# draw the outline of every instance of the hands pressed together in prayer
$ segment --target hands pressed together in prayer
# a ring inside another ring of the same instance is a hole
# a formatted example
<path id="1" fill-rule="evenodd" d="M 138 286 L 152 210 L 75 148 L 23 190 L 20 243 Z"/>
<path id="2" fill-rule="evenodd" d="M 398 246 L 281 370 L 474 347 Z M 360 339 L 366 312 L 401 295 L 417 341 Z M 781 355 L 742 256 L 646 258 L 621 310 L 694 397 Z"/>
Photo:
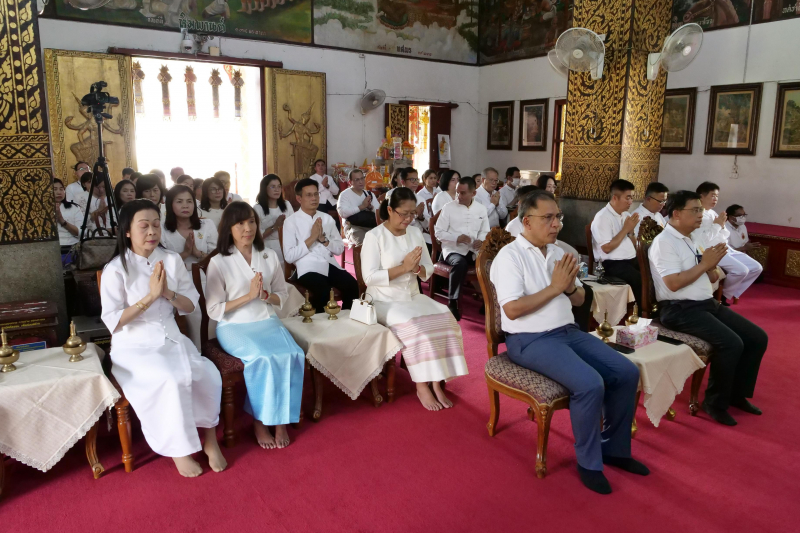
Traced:
<path id="1" fill-rule="evenodd" d="M 190 256 L 193 256 L 199 259 L 205 257 L 205 254 L 198 249 L 195 242 L 194 232 L 192 230 L 186 238 L 183 252 L 180 254 L 183 260 Z"/>
<path id="2" fill-rule="evenodd" d="M 250 301 L 258 299 L 265 301 L 269 298 L 270 294 L 269 292 L 263 289 L 263 276 L 261 272 L 257 272 L 251 281 L 250 285 L 250 289 L 248 293 L 248 297 Z"/>
<path id="3" fill-rule="evenodd" d="M 579 265 L 577 260 L 574 255 L 567 253 L 561 259 L 555 262 L 550 285 L 560 293 L 570 292 L 575 285 L 575 280 L 579 270 Z"/>
<path id="4" fill-rule="evenodd" d="M 714 223 L 719 225 L 720 227 L 724 227 L 725 224 L 727 220 L 727 212 L 724 211 L 721 213 L 715 218 Z"/>
<path id="5" fill-rule="evenodd" d="M 634 233 L 633 232 L 640 220 L 639 213 L 634 213 L 627 217 L 623 223 L 623 228 L 625 229 L 625 233 L 628 234 Z"/>
<path id="6" fill-rule="evenodd" d="M 408 253 L 403 260 L 402 265 L 405 271 L 405 272 L 418 274 L 420 269 L 420 264 L 422 252 L 422 248 L 418 246 Z"/>

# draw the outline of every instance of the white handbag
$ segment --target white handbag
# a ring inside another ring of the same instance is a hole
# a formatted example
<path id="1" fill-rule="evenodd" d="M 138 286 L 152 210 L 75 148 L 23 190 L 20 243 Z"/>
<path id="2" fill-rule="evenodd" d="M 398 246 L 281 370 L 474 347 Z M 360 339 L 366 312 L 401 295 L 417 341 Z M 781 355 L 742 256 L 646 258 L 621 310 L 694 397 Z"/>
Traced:
<path id="1" fill-rule="evenodd" d="M 370 295 L 363 294 L 360 299 L 353 301 L 352 307 L 350 313 L 350 318 L 367 325 L 373 325 L 377 324 L 377 315 L 374 307 L 372 303 L 372 298 Z M 369 302 L 364 298 L 368 295 L 370 300 Z"/>

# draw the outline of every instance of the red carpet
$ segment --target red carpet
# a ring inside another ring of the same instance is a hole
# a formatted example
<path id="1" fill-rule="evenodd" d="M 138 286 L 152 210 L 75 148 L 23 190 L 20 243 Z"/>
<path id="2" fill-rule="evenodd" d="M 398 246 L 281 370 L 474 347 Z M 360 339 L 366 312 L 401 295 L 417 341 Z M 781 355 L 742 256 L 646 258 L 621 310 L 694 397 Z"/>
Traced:
<path id="1" fill-rule="evenodd" d="M 139 432 L 134 435 L 137 469 L 129 475 L 122 470 L 117 436 L 102 429 L 98 445 L 106 473 L 93 481 L 81 441 L 54 469 L 45 474 L 9 461 L 6 495 L 0 502 L 1 531 L 82 533 L 95 530 L 144 533 L 174 531 L 225 532 L 482 531 L 531 531 L 764 532 L 796 531 L 800 513 L 797 502 L 800 467 L 800 431 L 797 421 L 800 403 L 797 319 L 800 314 L 800 291 L 757 284 L 734 309 L 765 327 L 771 338 L 753 402 L 766 412 L 761 418 L 731 410 L 740 423 L 733 429 L 714 423 L 702 412 L 696 419 L 688 415 L 688 385 L 676 402 L 677 418 L 654 429 L 639 408 L 639 432 L 633 444 L 634 455 L 653 471 L 647 479 L 611 469 L 606 471 L 615 493 L 607 497 L 591 493 L 578 482 L 567 410 L 554 414 L 548 457 L 549 476 L 541 481 L 534 474 L 536 424 L 526 420 L 524 404 L 502 397 L 499 433 L 493 439 L 487 435 L 488 404 L 482 369 L 487 357 L 482 317 L 477 312 L 477 302 L 467 301 L 462 325 L 471 374 L 447 386 L 456 408 L 435 414 L 422 410 L 406 372 L 398 370 L 399 398 L 394 404 L 373 408 L 365 397 L 352 402 L 328 382 L 324 414 L 320 423 L 306 422 L 299 431 L 291 431 L 292 445 L 284 450 L 266 451 L 256 447 L 250 421 L 243 418 L 239 446 L 225 451 L 231 467 L 219 475 L 208 470 L 199 479 L 180 479 L 171 460 L 153 455 Z"/>

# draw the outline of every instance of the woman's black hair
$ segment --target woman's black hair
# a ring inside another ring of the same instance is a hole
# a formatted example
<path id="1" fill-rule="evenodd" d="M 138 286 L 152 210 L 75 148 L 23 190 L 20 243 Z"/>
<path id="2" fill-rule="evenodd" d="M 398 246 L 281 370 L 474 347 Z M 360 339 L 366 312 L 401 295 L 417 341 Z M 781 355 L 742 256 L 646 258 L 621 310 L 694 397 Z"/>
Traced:
<path id="1" fill-rule="evenodd" d="M 547 186 L 549 180 L 553 180 L 555 185 L 557 183 L 554 176 L 546 174 L 540 176 L 537 180 L 536 184 L 539 189 L 545 190 Z"/>
<path id="2" fill-rule="evenodd" d="M 276 180 L 281 184 L 281 194 L 277 201 L 277 205 L 281 212 L 286 212 L 286 203 L 283 195 L 282 182 L 279 176 L 275 174 L 268 174 L 261 179 L 259 192 L 256 198 L 256 203 L 260 205 L 264 211 L 265 215 L 269 213 L 268 192 L 267 190 L 270 183 Z"/>
<path id="3" fill-rule="evenodd" d="M 93 178 L 93 173 L 89 171 L 87 171 L 80 175 L 78 182 L 79 181 L 82 187 L 83 187 L 85 183 L 91 182 Z"/>
<path id="4" fill-rule="evenodd" d="M 91 168 L 91 166 L 88 162 L 82 161 L 77 161 L 75 165 L 72 166 L 73 170 L 77 171 L 78 167 L 83 164 Z"/>
<path id="5" fill-rule="evenodd" d="M 146 210 L 153 210 L 160 218 L 160 212 L 159 207 L 149 200 L 141 198 L 130 201 L 123 205 L 119 212 L 119 218 L 117 232 L 117 249 L 114 256 L 119 255 L 124 270 L 127 272 L 126 250 L 131 248 L 131 240 L 127 235 L 131 230 L 132 223 L 136 213 Z"/>
<path id="6" fill-rule="evenodd" d="M 194 178 L 193 181 L 193 188 L 195 191 L 199 188 L 202 188 L 204 181 L 202 178 Z"/>
<path id="7" fill-rule="evenodd" d="M 194 181 L 194 180 L 190 175 L 186 174 L 182 174 L 182 175 L 178 177 L 175 181 L 175 184 L 183 184 L 180 182 L 189 180 L 193 185 Z"/>
<path id="8" fill-rule="evenodd" d="M 136 199 L 143 199 L 143 191 L 148 190 L 158 186 L 161 194 L 160 198 L 164 198 L 164 188 L 159 177 L 154 174 L 145 174 L 140 177 L 135 184 L 136 192 Z"/>
<path id="9" fill-rule="evenodd" d="M 199 230 L 202 226 L 198 214 L 193 190 L 186 186 L 176 184 L 167 192 L 165 205 L 166 217 L 163 225 L 166 230 L 173 232 L 177 231 L 177 217 L 174 211 L 173 203 L 177 195 L 184 193 L 189 193 L 191 197 L 193 209 L 189 219 L 192 230 Z"/>
<path id="10" fill-rule="evenodd" d="M 416 196 L 412 190 L 406 187 L 401 186 L 392 190 L 391 195 L 387 194 L 388 199 L 384 199 L 381 203 L 379 213 L 381 219 L 385 221 L 389 219 L 389 215 L 388 208 L 391 207 L 394 211 L 404 201 L 410 200 L 415 202 L 416 206 Z"/>
<path id="11" fill-rule="evenodd" d="M 68 209 L 74 207 L 72 206 L 77 206 L 77 204 L 67 200 L 65 195 L 65 197 L 61 202 L 61 203 L 64 207 Z M 53 184 L 58 183 L 64 188 L 65 188 L 63 181 L 57 178 L 53 178 Z"/>
<path id="12" fill-rule="evenodd" d="M 412 167 L 403 167 L 405 168 L 400 168 L 396 175 L 396 179 L 403 182 L 404 184 L 410 174 L 419 173 Z M 395 183 L 395 188 L 397 185 Z"/>
<path id="13" fill-rule="evenodd" d="M 123 179 L 117 183 L 114 189 L 114 199 L 117 209 L 120 209 L 124 203 L 122 201 L 120 196 L 121 190 L 125 185 L 129 185 L 133 186 L 135 191 L 135 185 L 131 180 Z"/>
<path id="14" fill-rule="evenodd" d="M 397 187 L 398 187 L 397 180 L 400 173 L 403 169 L 403 167 L 398 167 L 393 170 L 390 181 L 390 187 L 393 189 Z"/>
<path id="15" fill-rule="evenodd" d="M 206 211 L 210 211 L 211 207 L 209 197 L 209 190 L 212 185 L 216 185 L 223 191 L 223 195 L 220 201 L 220 208 L 225 209 L 228 204 L 224 186 L 222 182 L 219 178 L 213 177 L 203 181 L 202 190 L 202 195 L 200 208 Z"/>
<path id="16" fill-rule="evenodd" d="M 455 170 L 450 169 L 443 172 L 439 180 L 439 187 L 441 191 L 447 191 L 449 188 L 449 184 L 452 179 L 454 179 L 454 175 L 458 175 L 458 179 L 462 178 L 459 172 Z"/>
<path id="17" fill-rule="evenodd" d="M 234 241 L 232 233 L 232 227 L 237 224 L 251 218 L 255 219 L 256 227 L 255 237 L 252 245 L 254 250 L 261 252 L 264 248 L 264 244 L 259 225 L 259 218 L 252 207 L 244 201 L 233 201 L 225 209 L 220 220 L 217 249 L 218 253 L 224 256 L 231 255 L 231 249 L 234 245 Z"/>

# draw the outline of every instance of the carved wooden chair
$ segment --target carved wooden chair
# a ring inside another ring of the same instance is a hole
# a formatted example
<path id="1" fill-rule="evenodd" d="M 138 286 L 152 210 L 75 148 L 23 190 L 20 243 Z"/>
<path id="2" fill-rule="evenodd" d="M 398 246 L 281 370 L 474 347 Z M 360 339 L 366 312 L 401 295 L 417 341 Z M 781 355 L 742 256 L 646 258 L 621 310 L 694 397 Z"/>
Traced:
<path id="1" fill-rule="evenodd" d="M 429 281 L 429 296 L 433 299 L 437 295 L 444 297 L 448 297 L 443 293 L 436 293 L 439 286 L 440 278 L 442 278 L 449 281 L 449 277 L 452 266 L 447 263 L 443 260 L 437 260 L 441 253 L 441 244 L 436 237 L 435 226 L 442 211 L 441 210 L 430 219 L 429 226 L 432 247 L 431 252 L 431 257 L 434 262 L 434 271 Z M 470 266 L 468 269 L 465 282 L 474 285 L 478 280 L 477 270 L 475 266 Z"/>
<path id="2" fill-rule="evenodd" d="M 592 239 L 591 224 L 585 225 L 585 235 L 587 247 L 588 265 L 590 275 L 593 273 L 595 259 L 593 253 L 593 244 Z"/>
<path id="3" fill-rule="evenodd" d="M 306 292 L 312 293 L 308 289 L 299 282 L 295 265 L 286 261 L 285 254 L 284 255 L 284 275 L 286 282 L 295 286 L 301 294 L 305 295 Z M 282 250 L 284 250 L 283 239 L 283 226 L 278 230 L 279 242 Z M 341 293 L 334 287 L 334 295 L 337 301 L 341 299 Z"/>
<path id="4" fill-rule="evenodd" d="M 649 260 L 649 250 L 653 240 L 663 229 L 653 219 L 648 217 L 641 222 L 637 241 L 637 258 L 639 263 L 642 280 L 642 303 L 641 316 L 653 319 L 651 325 L 657 327 L 659 334 L 680 341 L 689 346 L 702 361 L 707 365 L 713 354 L 712 346 L 706 341 L 691 335 L 671 330 L 662 325 L 658 319 L 659 309 L 655 294 Z M 698 397 L 706 367 L 696 370 L 692 377 L 689 408 L 691 416 L 696 416 L 699 409 Z M 671 413 L 668 418 L 675 418 Z"/>
<path id="5" fill-rule="evenodd" d="M 529 404 L 528 416 L 531 421 L 536 420 L 538 428 L 537 441 L 536 474 L 538 478 L 545 478 L 547 471 L 546 460 L 547 444 L 551 419 L 554 411 L 569 408 L 569 391 L 559 383 L 543 375 L 515 364 L 510 360 L 505 352 L 498 354 L 498 345 L 505 342 L 505 335 L 501 327 L 501 311 L 493 284 L 490 279 L 490 271 L 493 260 L 501 248 L 515 239 L 502 228 L 493 228 L 487 237 L 477 257 L 477 275 L 483 294 L 486 309 L 485 322 L 489 360 L 485 367 L 485 377 L 489 393 L 490 407 L 490 416 L 487 428 L 490 436 L 495 436 L 499 415 L 499 393 Z"/>

